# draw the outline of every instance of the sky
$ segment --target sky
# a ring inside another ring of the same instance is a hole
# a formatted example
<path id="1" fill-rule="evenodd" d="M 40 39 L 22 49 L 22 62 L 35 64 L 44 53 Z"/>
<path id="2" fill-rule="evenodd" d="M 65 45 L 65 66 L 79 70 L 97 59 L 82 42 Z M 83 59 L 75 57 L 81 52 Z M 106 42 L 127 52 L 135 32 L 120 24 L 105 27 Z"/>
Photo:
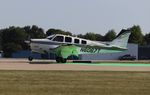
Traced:
<path id="1" fill-rule="evenodd" d="M 0 0 L 0 28 L 5 28 L 11 26 L 18 26 L 22 27 L 28 25 L 36 25 L 42 28 L 46 31 L 51 28 L 60 29 L 66 31 L 72 32 L 74 34 L 84 34 L 88 32 L 98 33 L 103 35 L 109 31 L 109 30 L 114 29 L 118 34 L 120 30 L 124 28 L 124 29 L 132 27 L 134 25 L 140 25 L 141 28 L 143 32 L 143 34 L 148 33 L 150 32 L 150 0 Z"/>

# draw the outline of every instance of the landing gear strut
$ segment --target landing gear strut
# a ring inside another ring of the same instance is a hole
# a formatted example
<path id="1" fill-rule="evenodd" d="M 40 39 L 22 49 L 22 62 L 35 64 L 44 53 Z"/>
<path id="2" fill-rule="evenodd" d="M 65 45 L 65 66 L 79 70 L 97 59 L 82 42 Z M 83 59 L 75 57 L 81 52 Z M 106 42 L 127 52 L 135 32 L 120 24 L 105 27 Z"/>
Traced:
<path id="1" fill-rule="evenodd" d="M 66 63 L 67 59 L 65 58 L 60 57 L 56 57 L 56 62 L 59 63 Z"/>

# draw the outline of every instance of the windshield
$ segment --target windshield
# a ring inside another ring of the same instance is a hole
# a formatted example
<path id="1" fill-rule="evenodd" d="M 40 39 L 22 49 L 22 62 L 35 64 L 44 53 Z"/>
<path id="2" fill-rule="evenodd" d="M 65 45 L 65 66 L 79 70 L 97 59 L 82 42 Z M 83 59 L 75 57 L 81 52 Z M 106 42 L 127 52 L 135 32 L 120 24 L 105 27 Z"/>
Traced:
<path id="1" fill-rule="evenodd" d="M 62 42 L 63 42 L 64 38 L 63 36 L 56 36 L 53 40 L 53 41 Z"/>
<path id="2" fill-rule="evenodd" d="M 52 40 L 52 39 L 54 36 L 55 35 L 51 35 L 47 37 L 47 39 Z"/>

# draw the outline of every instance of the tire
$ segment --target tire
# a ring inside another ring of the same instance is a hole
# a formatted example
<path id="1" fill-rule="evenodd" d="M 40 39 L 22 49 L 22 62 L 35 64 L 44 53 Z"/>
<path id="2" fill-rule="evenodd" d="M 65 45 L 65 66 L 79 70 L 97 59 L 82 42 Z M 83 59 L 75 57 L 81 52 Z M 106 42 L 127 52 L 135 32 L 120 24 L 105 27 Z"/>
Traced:
<path id="1" fill-rule="evenodd" d="M 62 63 L 66 63 L 67 59 L 63 58 L 61 60 Z"/>
<path id="2" fill-rule="evenodd" d="M 66 63 L 67 59 L 60 57 L 56 57 L 56 62 L 59 63 Z"/>
<path id="3" fill-rule="evenodd" d="M 28 58 L 29 61 L 32 61 L 33 59 L 32 55 L 31 57 L 30 55 Z"/>
<path id="4" fill-rule="evenodd" d="M 60 57 L 56 57 L 56 62 L 58 63 L 62 62 L 61 61 Z"/>

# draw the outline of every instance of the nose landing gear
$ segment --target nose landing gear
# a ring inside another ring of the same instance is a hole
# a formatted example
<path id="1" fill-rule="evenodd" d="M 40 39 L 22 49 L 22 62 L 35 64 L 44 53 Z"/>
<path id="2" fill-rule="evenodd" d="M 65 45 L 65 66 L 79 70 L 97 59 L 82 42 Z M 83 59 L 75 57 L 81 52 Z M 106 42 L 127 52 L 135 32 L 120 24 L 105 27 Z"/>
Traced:
<path id="1" fill-rule="evenodd" d="M 29 61 L 32 61 L 33 59 L 32 55 L 31 57 L 30 55 L 28 58 Z"/>

